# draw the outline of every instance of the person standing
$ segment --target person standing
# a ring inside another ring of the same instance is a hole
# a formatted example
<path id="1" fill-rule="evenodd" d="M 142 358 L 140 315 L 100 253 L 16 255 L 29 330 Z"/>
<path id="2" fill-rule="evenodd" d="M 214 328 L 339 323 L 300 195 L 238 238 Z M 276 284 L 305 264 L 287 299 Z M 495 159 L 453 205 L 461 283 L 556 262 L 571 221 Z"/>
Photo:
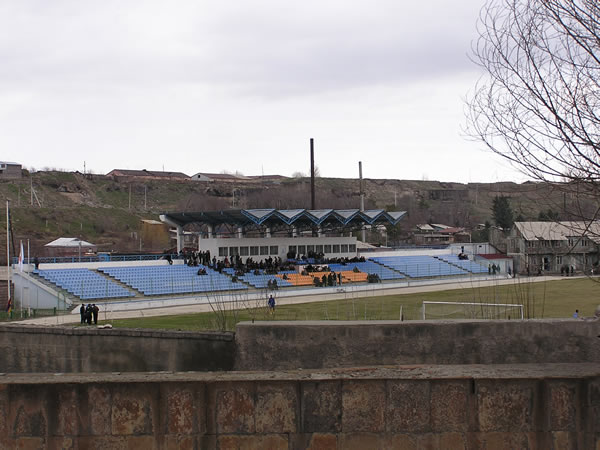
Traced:
<path id="1" fill-rule="evenodd" d="M 81 324 L 84 324 L 85 322 L 85 313 L 86 309 L 84 304 L 82 304 L 80 308 Z"/>
<path id="2" fill-rule="evenodd" d="M 271 294 L 268 300 L 268 304 L 269 310 L 271 313 L 272 314 L 274 314 L 275 308 L 275 304 L 276 306 L 275 300 L 272 294 Z"/>
<path id="3" fill-rule="evenodd" d="M 99 308 L 97 305 L 93 304 L 92 305 L 92 309 L 93 321 L 95 325 L 97 325 L 98 319 Z"/>
<path id="4" fill-rule="evenodd" d="M 86 323 L 89 325 L 91 325 L 92 321 L 92 308 L 91 304 L 88 304 L 86 308 L 85 313 Z"/>
<path id="5" fill-rule="evenodd" d="M 576 309 L 573 315 L 574 320 L 575 319 L 578 319 L 579 317 L 579 313 L 578 309 Z"/>

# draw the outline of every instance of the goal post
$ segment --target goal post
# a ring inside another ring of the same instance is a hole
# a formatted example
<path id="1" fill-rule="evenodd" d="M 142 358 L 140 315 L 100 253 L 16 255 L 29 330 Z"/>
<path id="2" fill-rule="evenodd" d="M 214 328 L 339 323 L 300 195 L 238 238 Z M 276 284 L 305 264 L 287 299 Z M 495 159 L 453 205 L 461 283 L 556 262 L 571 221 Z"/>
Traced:
<path id="1" fill-rule="evenodd" d="M 433 319 L 495 319 L 512 318 L 524 319 L 524 310 L 522 304 L 487 303 L 473 302 L 451 302 L 429 301 L 422 301 L 422 320 Z"/>

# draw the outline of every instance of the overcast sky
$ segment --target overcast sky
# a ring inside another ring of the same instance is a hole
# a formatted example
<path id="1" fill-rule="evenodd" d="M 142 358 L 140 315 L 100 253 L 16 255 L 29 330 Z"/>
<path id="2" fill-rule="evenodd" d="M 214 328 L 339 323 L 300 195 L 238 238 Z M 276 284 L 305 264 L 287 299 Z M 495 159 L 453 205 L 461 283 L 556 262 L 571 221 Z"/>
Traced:
<path id="1" fill-rule="evenodd" d="M 238 171 L 246 175 L 307 173 L 309 169 L 309 138 L 315 138 L 315 159 L 323 177 L 356 177 L 361 159 L 365 178 L 423 179 L 461 182 L 523 180 L 519 174 L 499 158 L 463 137 L 464 99 L 480 75 L 467 55 L 476 34 L 476 20 L 484 0 L 409 2 L 394 0 L 294 2 L 267 0 L 234 2 L 127 0 L 0 0 L 0 160 L 19 162 L 26 167 L 83 170 L 85 160 L 88 170 L 101 174 L 119 168 L 178 171 L 191 175 L 200 172 Z"/>

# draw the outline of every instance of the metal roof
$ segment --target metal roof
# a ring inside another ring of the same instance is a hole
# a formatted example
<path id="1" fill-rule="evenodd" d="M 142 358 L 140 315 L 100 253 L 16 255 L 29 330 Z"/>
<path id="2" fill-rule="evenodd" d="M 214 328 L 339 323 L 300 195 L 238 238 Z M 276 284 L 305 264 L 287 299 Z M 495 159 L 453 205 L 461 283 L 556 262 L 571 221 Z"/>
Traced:
<path id="1" fill-rule="evenodd" d="M 79 247 L 81 244 L 81 247 L 95 247 L 95 245 L 91 243 L 81 240 L 77 238 L 68 238 L 62 237 L 44 245 L 50 247 Z"/>
<path id="2" fill-rule="evenodd" d="M 518 230 L 525 240 L 532 241 L 540 240 L 553 241 L 557 241 L 566 240 L 570 237 L 586 237 L 596 243 L 600 243 L 600 221 L 587 222 L 579 221 L 565 221 L 563 222 L 515 222 L 515 226 Z"/>
<path id="3" fill-rule="evenodd" d="M 304 209 L 281 210 L 273 209 L 248 209 L 246 210 L 230 210 L 195 212 L 166 212 L 160 215 L 161 221 L 174 223 L 182 226 L 193 223 L 205 224 L 214 226 L 227 224 L 239 226 L 252 225 L 262 225 L 266 226 L 277 225 L 340 225 L 345 226 L 360 223 L 372 225 L 384 223 L 395 225 L 406 215 L 406 211 L 387 212 L 381 209 L 361 211 L 354 209 L 337 210 L 333 209 L 310 210 Z"/>

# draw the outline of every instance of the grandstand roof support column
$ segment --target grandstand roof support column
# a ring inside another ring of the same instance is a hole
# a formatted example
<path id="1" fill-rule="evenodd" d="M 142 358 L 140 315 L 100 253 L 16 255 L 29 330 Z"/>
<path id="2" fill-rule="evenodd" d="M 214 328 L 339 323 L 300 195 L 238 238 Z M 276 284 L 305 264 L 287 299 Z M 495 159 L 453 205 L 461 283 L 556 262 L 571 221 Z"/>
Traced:
<path id="1" fill-rule="evenodd" d="M 298 236 L 298 231 L 297 227 L 292 227 L 292 237 L 294 237 L 294 238 Z"/>
<path id="2" fill-rule="evenodd" d="M 266 227 L 265 230 L 265 238 L 271 238 L 271 231 L 270 227 Z"/>
<path id="3" fill-rule="evenodd" d="M 319 227 L 317 229 L 317 237 L 322 237 L 322 229 L 323 228 Z"/>
<path id="4" fill-rule="evenodd" d="M 168 224 L 166 225 L 172 226 L 176 228 L 177 249 L 177 253 L 181 252 L 183 248 L 184 239 L 183 226 L 174 221 L 169 218 L 164 214 L 161 214 L 159 217 L 162 222 Z"/>
<path id="5" fill-rule="evenodd" d="M 237 228 L 237 238 L 243 238 L 243 226 L 242 228 L 241 226 Z"/>

